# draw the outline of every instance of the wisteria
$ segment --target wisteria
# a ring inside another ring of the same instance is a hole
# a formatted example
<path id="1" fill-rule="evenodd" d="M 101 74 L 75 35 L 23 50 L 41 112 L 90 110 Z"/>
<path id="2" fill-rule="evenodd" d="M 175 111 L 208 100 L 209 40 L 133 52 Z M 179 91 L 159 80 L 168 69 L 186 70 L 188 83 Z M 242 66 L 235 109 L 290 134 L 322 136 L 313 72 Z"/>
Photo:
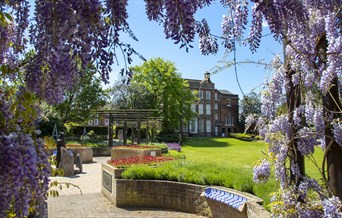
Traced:
<path id="1" fill-rule="evenodd" d="M 253 170 L 253 180 L 256 182 L 266 182 L 268 179 L 270 175 L 270 163 L 268 161 L 264 160 L 263 160 L 260 165 L 255 166 Z"/>
<path id="2" fill-rule="evenodd" d="M 284 203 L 274 206 L 275 216 L 286 211 L 290 214 L 305 217 L 314 217 L 318 216 L 331 217 L 340 216 L 342 189 L 339 185 L 342 181 L 341 175 L 328 171 L 328 177 L 320 188 L 311 188 L 314 183 L 303 174 L 298 158 L 312 154 L 316 145 L 324 149 L 324 160 L 327 164 L 342 169 L 342 163 L 333 156 L 341 157 L 341 78 L 342 74 L 341 5 L 341 0 L 271 0 L 267 1 L 263 0 L 220 0 L 227 13 L 223 16 L 221 41 L 227 52 L 237 51 L 236 43 L 244 40 L 248 24 L 249 8 L 252 8 L 249 36 L 245 42 L 254 53 L 260 45 L 264 20 L 276 41 L 284 42 L 284 63 L 278 56 L 272 64 L 275 72 L 273 80 L 268 81 L 263 92 L 263 116 L 258 119 L 259 132 L 270 146 L 269 153 L 274 159 L 275 175 L 280 184 L 278 199 Z M 128 22 L 127 0 L 78 0 L 36 0 L 33 5 L 34 13 L 32 19 L 28 19 L 31 0 L 9 1 L 0 1 L 0 70 L 0 149 L 1 155 L 0 164 L 1 190 L 0 217 L 13 213 L 20 217 L 28 215 L 29 207 L 46 218 L 46 207 L 43 202 L 47 192 L 48 165 L 41 142 L 36 133 L 36 124 L 39 119 L 38 110 L 34 104 L 33 98 L 53 103 L 61 102 L 66 91 L 83 76 L 83 71 L 88 64 L 95 64 L 104 82 L 108 81 L 112 65 L 116 60 L 118 50 L 122 50 L 128 65 L 132 62 L 131 55 L 138 53 L 127 44 L 120 41 L 121 32 L 125 32 L 136 40 Z M 191 48 L 197 32 L 202 54 L 207 55 L 218 51 L 218 39 L 212 34 L 206 21 L 196 21 L 195 16 L 198 10 L 211 4 L 214 0 L 155 0 L 145 0 L 147 17 L 151 20 L 159 22 L 164 28 L 165 36 L 186 49 Z M 256 179 L 265 181 L 270 163 L 264 162 L 256 170 Z M 35 51 L 22 61 L 28 39 Z M 305 192 L 310 188 L 319 196 L 311 200 Z M 131 75 L 127 67 L 121 72 Z"/>

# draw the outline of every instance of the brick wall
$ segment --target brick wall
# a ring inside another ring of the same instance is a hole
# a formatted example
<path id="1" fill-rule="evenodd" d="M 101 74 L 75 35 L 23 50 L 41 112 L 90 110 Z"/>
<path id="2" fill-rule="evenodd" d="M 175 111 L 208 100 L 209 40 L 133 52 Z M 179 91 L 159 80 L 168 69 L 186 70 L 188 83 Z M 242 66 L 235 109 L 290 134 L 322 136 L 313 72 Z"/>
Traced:
<path id="1" fill-rule="evenodd" d="M 220 218 L 233 217 L 254 217 L 259 218 L 270 217 L 270 214 L 260 205 L 256 203 L 252 203 L 251 212 L 248 206 L 250 204 L 245 204 L 243 208 L 236 209 L 220 202 L 211 200 L 201 196 L 206 186 L 178 182 L 154 180 L 135 180 L 119 179 L 122 169 L 116 169 L 107 164 L 102 164 L 102 173 L 106 172 L 105 179 L 107 182 L 111 179 L 111 191 L 104 187 L 104 176 L 102 176 L 102 185 L 101 192 L 114 203 L 117 207 L 148 207 L 172 209 L 178 211 L 192 213 L 208 217 Z M 220 187 L 220 189 L 244 196 L 248 199 L 260 203 L 260 199 L 247 193 L 243 193 L 235 190 Z M 112 174 L 110 178 L 108 178 L 108 174 Z M 121 170 L 121 172 L 116 172 L 117 170 Z"/>

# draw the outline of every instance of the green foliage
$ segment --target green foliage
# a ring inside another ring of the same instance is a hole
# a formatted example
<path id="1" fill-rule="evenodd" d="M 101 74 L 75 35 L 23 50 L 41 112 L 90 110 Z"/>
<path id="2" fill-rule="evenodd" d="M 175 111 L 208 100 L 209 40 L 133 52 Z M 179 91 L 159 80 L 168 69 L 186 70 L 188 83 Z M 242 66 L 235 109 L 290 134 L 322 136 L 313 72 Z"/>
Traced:
<path id="1" fill-rule="evenodd" d="M 158 58 L 157 58 L 146 61 L 141 65 L 132 67 L 133 75 L 132 84 L 136 84 L 144 87 L 149 93 L 150 99 L 149 103 L 151 109 L 159 109 L 157 116 L 163 117 L 162 128 L 162 132 L 166 133 L 173 132 L 181 119 L 188 121 L 193 114 L 191 110 L 191 105 L 194 101 L 195 97 L 191 92 L 188 84 L 177 71 L 174 63 Z"/>
<path id="2" fill-rule="evenodd" d="M 135 83 L 128 84 L 124 84 L 120 81 L 119 81 L 107 91 L 110 93 L 111 98 L 109 108 L 112 109 L 152 109 L 152 107 L 150 103 L 153 97 L 149 91 L 142 85 Z"/>
<path id="3" fill-rule="evenodd" d="M 57 148 L 57 145 L 55 140 L 53 140 L 55 139 L 49 136 L 45 136 L 44 139 L 44 143 L 46 148 Z"/>
<path id="4" fill-rule="evenodd" d="M 140 165 L 133 166 L 124 171 L 122 177 L 126 179 L 151 179 L 175 181 L 182 182 L 198 184 L 203 185 L 215 185 L 227 187 L 246 192 L 253 193 L 253 188 L 254 184 L 252 180 L 252 172 L 247 171 L 245 170 L 241 171 L 241 169 L 210 165 L 203 163 L 198 163 L 182 159 L 181 160 L 170 162 L 165 163 L 156 167 L 152 167 Z"/>
<path id="5" fill-rule="evenodd" d="M 255 135 L 243 133 L 231 133 L 230 136 L 237 139 L 246 141 L 250 141 L 254 140 L 255 136 Z"/>
<path id="6" fill-rule="evenodd" d="M 261 106 L 262 104 L 259 95 L 252 91 L 246 95 L 244 95 L 242 100 L 240 102 L 240 106 L 241 110 L 240 115 L 240 121 L 242 126 L 246 125 L 245 124 L 245 120 L 249 114 L 257 114 L 257 115 L 261 114 Z"/>
<path id="7" fill-rule="evenodd" d="M 161 134 L 156 137 L 156 140 L 159 142 L 166 142 L 164 143 L 173 142 L 179 142 L 179 134 L 177 133 L 170 133 L 168 134 Z M 182 140 L 184 139 L 185 141 L 185 137 L 183 135 Z"/>
<path id="8" fill-rule="evenodd" d="M 91 131 L 95 133 L 90 137 L 92 138 L 100 136 L 107 136 L 108 132 L 108 127 L 100 126 L 87 126 L 86 129 L 87 133 L 91 132 Z M 84 128 L 85 127 L 76 123 L 69 123 L 67 124 L 71 124 L 69 131 L 67 133 L 68 136 L 79 136 L 83 135 Z M 75 124 L 77 125 L 74 125 Z"/>
<path id="9" fill-rule="evenodd" d="M 102 88 L 101 84 L 101 80 L 96 75 L 96 68 L 92 66 L 88 66 L 84 76 L 80 78 L 78 83 L 74 85 L 74 87 L 66 93 L 66 97 L 65 101 L 54 107 L 59 113 L 63 123 L 68 122 L 75 122 L 80 123 L 88 121 L 91 116 L 91 111 L 103 106 L 106 104 L 107 95 Z"/>

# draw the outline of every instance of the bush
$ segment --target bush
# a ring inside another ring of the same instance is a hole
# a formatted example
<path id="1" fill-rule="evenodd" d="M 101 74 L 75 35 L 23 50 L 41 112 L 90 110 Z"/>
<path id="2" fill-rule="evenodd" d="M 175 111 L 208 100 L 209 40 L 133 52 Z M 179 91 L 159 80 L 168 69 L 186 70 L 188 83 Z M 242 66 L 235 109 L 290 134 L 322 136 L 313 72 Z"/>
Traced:
<path id="1" fill-rule="evenodd" d="M 230 137 L 235 138 L 237 139 L 246 141 L 250 141 L 254 140 L 255 136 L 255 135 L 248 134 L 244 133 L 232 133 L 231 132 Z"/>
<path id="2" fill-rule="evenodd" d="M 157 136 L 156 139 L 159 142 L 163 142 L 167 143 L 178 142 L 180 141 L 179 134 L 180 133 L 171 133 L 169 134 L 162 134 Z M 182 141 L 184 142 L 186 138 L 185 138 L 184 134 L 182 137 Z"/>
<path id="3" fill-rule="evenodd" d="M 123 179 L 144 179 L 165 180 L 182 182 L 198 184 L 203 185 L 214 185 L 221 186 L 229 188 L 233 188 L 240 191 L 248 192 L 253 194 L 254 185 L 252 178 L 252 172 L 248 170 L 241 172 L 241 169 L 237 169 L 197 163 L 188 161 L 183 159 L 165 163 L 159 166 L 155 167 L 144 166 L 140 165 L 132 166 L 126 169 L 122 175 Z"/>
<path id="4" fill-rule="evenodd" d="M 97 135 L 107 136 L 108 134 L 108 127 L 98 126 L 87 126 L 86 129 L 87 133 L 91 132 L 91 131 L 95 132 L 92 134 Z M 71 126 L 69 133 L 70 136 L 79 136 L 83 135 L 84 126 Z"/>

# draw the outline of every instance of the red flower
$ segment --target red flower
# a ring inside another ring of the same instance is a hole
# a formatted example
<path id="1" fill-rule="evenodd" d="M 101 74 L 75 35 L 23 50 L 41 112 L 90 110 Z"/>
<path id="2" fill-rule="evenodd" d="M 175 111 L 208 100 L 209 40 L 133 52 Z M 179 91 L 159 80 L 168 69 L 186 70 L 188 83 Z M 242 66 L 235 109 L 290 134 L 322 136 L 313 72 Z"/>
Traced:
<path id="1" fill-rule="evenodd" d="M 109 159 L 108 164 L 112 165 L 116 167 L 127 167 L 136 164 L 158 164 L 163 162 L 175 160 L 176 159 L 172 157 L 168 157 L 158 156 L 160 157 L 152 156 L 134 156 L 132 157 L 124 158 L 116 160 L 110 160 Z"/>

